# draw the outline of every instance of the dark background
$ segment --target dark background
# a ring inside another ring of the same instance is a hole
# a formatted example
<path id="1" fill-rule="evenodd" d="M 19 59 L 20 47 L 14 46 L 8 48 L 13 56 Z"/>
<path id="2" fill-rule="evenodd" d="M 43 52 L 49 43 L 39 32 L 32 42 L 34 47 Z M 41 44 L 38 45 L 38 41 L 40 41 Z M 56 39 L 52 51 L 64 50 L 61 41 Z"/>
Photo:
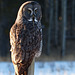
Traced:
<path id="1" fill-rule="evenodd" d="M 75 60 L 74 57 L 75 59 L 75 45 L 74 47 L 75 41 L 75 16 L 74 18 L 75 14 L 75 1 L 73 0 L 35 0 L 35 1 L 39 2 L 42 8 L 42 15 L 43 13 L 42 20 L 43 36 L 43 47 L 42 56 L 37 60 Z M 10 53 L 9 32 L 11 27 L 14 23 L 17 15 L 18 10 L 22 3 L 26 2 L 28 0 L 0 0 L 0 61 L 5 60 L 10 60 Z"/>

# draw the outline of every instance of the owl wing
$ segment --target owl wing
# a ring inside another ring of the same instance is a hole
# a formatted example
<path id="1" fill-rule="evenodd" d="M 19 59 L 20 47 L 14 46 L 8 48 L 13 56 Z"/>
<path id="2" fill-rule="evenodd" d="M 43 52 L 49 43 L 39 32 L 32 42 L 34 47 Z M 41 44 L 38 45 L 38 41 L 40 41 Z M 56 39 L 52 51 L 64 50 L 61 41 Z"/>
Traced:
<path id="1" fill-rule="evenodd" d="M 18 24 L 14 24 L 11 29 L 10 32 L 10 38 L 11 50 L 10 48 L 11 54 L 12 62 L 16 64 L 17 63 L 19 63 L 23 61 L 25 53 L 23 51 L 21 44 L 22 43 L 21 40 L 23 38 L 19 37 L 19 36 L 22 29 L 22 27 L 17 25 Z"/>
<path id="2" fill-rule="evenodd" d="M 13 51 L 15 48 L 15 29 L 14 24 L 10 30 L 10 43 L 11 47 L 10 51 Z"/>

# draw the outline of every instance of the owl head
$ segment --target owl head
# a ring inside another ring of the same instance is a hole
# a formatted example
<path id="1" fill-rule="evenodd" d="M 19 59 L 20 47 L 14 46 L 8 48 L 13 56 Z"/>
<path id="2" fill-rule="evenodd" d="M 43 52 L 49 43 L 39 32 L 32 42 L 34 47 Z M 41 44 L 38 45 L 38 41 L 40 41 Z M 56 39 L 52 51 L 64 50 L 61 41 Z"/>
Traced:
<path id="1" fill-rule="evenodd" d="M 41 20 L 42 16 L 41 8 L 40 4 L 34 1 L 28 1 L 24 3 L 23 3 L 20 8 L 18 12 L 17 19 L 15 19 L 19 22 L 20 21 L 22 22 L 22 21 L 35 22 L 39 22 Z M 19 20 L 19 21 L 18 21 L 18 20 Z"/>

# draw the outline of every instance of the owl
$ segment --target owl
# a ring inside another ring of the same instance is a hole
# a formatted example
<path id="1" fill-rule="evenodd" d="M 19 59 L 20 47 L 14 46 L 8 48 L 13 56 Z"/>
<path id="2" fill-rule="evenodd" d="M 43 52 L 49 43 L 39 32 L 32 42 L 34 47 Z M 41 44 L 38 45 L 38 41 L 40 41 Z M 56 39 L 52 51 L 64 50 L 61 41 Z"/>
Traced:
<path id="1" fill-rule="evenodd" d="M 23 3 L 19 9 L 15 23 L 13 25 L 10 30 L 10 38 L 11 50 L 10 48 L 11 53 L 11 57 L 14 67 L 15 71 L 15 75 L 27 75 L 28 68 L 31 64 L 33 60 L 33 58 L 38 57 L 41 55 L 42 47 L 42 30 L 41 21 L 42 15 L 41 8 L 40 4 L 34 1 L 28 1 L 24 3 Z"/>

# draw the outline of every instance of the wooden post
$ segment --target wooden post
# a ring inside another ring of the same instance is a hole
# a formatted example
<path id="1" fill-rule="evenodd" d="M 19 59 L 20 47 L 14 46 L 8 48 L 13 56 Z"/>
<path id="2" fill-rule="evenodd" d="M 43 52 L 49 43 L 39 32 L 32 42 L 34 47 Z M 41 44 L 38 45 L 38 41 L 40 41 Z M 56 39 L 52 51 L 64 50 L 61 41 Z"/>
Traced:
<path id="1" fill-rule="evenodd" d="M 31 65 L 28 70 L 28 75 L 34 75 L 34 68 L 35 58 L 34 58 Z"/>

